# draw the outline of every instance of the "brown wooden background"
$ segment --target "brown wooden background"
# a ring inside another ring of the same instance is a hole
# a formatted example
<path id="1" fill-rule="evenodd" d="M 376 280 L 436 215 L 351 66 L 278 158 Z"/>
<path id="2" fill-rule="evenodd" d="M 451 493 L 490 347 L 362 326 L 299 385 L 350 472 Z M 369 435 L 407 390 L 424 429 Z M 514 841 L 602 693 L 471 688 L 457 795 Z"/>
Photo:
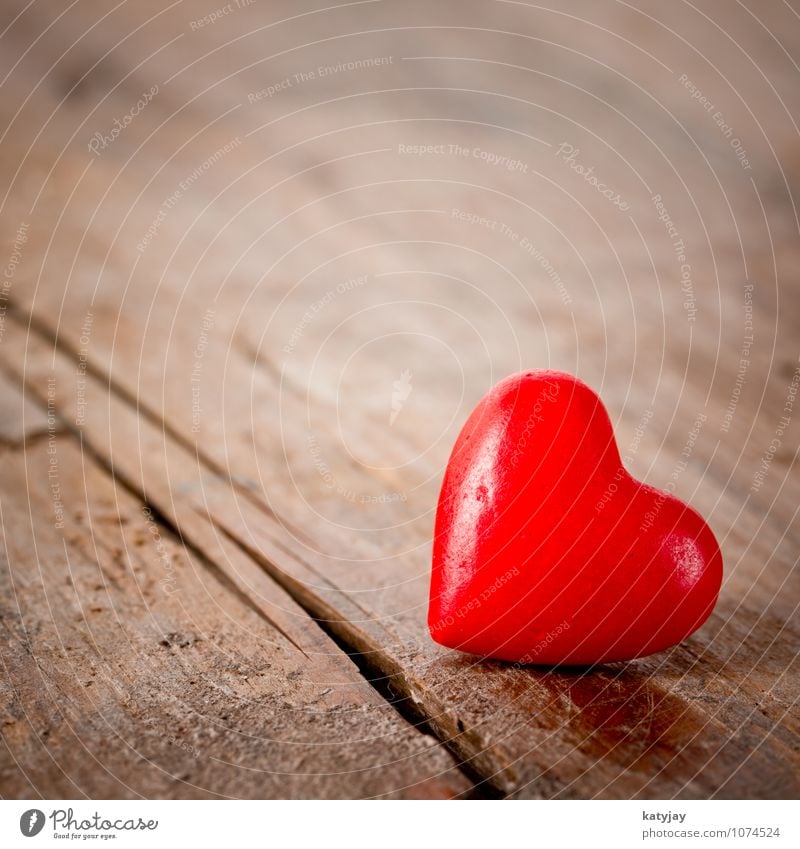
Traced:
<path id="1" fill-rule="evenodd" d="M 0 658 L 0 790 L 5 797 L 451 797 L 797 797 L 798 475 L 798 188 L 800 184 L 800 8 L 796 2 L 424 2 L 278 3 L 5 1 L 0 12 L 0 470 Z M 631 471 L 658 487 L 668 484 L 706 516 L 724 548 L 726 575 L 719 605 L 706 627 L 673 651 L 587 672 L 516 668 L 447 651 L 431 643 L 424 627 L 433 512 L 448 450 L 471 408 L 493 382 L 515 370 L 539 365 L 575 371 L 603 395 Z M 408 373 L 411 391 L 391 424 L 393 383 Z"/>

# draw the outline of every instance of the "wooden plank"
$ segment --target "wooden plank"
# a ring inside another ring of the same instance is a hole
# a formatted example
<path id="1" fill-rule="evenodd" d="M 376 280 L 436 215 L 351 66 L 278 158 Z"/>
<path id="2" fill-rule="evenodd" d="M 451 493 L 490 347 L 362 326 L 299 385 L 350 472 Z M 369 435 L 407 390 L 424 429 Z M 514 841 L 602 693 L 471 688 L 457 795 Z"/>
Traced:
<path id="1" fill-rule="evenodd" d="M 19 450 L 3 449 L 0 491 L 3 545 L 1 637 L 4 674 L 0 694 L 3 742 L 0 775 L 3 797 L 270 797 L 452 797 L 471 788 L 439 745 L 407 723 L 362 679 L 353 663 L 270 580 L 259 580 L 249 595 L 233 591 L 206 562 L 181 544 L 144 503 L 115 483 L 73 436 L 63 434 Z"/>
<path id="2" fill-rule="evenodd" d="M 400 22 L 387 3 L 363 7 L 356 38 L 342 9 L 271 27 L 289 6 L 253 9 L 207 28 L 189 30 L 193 7 L 176 8 L 124 39 L 161 7 L 151 3 L 88 25 L 79 10 L 50 29 L 11 77 L 22 93 L 79 37 L 16 117 L 22 97 L 1 108 L 14 123 L 13 152 L 0 175 L 12 192 L 2 214 L 9 235 L 30 219 L 26 258 L 11 294 L 23 321 L 32 316 L 39 335 L 29 341 L 10 334 L 11 368 L 39 395 L 53 366 L 49 340 L 58 336 L 59 404 L 93 449 L 163 510 L 200 549 L 241 558 L 228 578 L 245 592 L 255 586 L 252 559 L 391 679 L 461 758 L 503 790 L 525 796 L 797 795 L 796 528 L 798 419 L 794 416 L 760 486 L 753 485 L 778 425 L 799 362 L 790 309 L 798 292 L 789 282 L 798 258 L 792 189 L 798 95 L 792 63 L 780 50 L 757 50 L 768 81 L 755 74 L 709 20 L 651 5 L 577 4 L 553 11 L 499 3 L 470 14 L 467 28 L 448 4 L 411 4 Z M 576 371 L 602 392 L 624 447 L 650 411 L 629 464 L 655 486 L 673 476 L 698 416 L 705 416 L 675 490 L 704 513 L 722 541 L 727 568 L 724 594 L 711 624 L 676 651 L 590 676 L 510 669 L 445 652 L 429 643 L 424 618 L 432 511 L 447 450 L 470 407 L 497 377 L 532 363 Z M 395 61 L 366 75 L 338 74 L 250 103 L 246 94 L 323 62 L 356 55 L 391 55 Z M 565 139 L 626 198 L 631 212 L 621 215 L 556 155 Z M 156 80 L 160 93 L 114 144 L 95 157 L 85 149 L 90 132 L 109 125 Z M 673 245 L 651 196 L 660 193 L 687 246 L 698 314 L 688 321 Z M 679 80 L 683 73 L 707 93 L 747 143 L 753 170 L 743 170 L 728 141 Z M 525 163 L 526 175 L 466 155 L 401 155 L 398 144 L 442 144 L 491 151 Z M 136 249 L 168 198 L 193 169 L 237 138 L 245 139 L 182 193 L 143 250 Z M 56 14 L 40 4 L 9 33 L 21 48 Z M 393 426 L 389 422 L 392 383 L 404 369 L 412 372 L 413 392 Z M 83 357 L 91 367 L 89 415 L 78 414 L 74 369 Z M 792 48 L 799 42 L 797 26 L 778 8 L 760 11 Z M 715 66 L 666 28 L 710 41 Z M 743 388 L 737 385 L 743 344 L 751 330 L 755 340 Z M 452 215 L 455 208 L 510 227 L 518 237 Z M 742 45 L 756 38 L 743 13 L 732 23 Z M 45 122 L 57 145 L 30 144 Z M 550 260 L 564 288 L 562 292 L 536 256 Z M 110 43 L 117 46 L 98 72 L 92 66 Z M 152 29 L 169 48 L 153 54 Z M 82 328 L 91 315 L 91 338 L 82 346 Z M 598 38 L 612 19 L 617 37 Z"/>
<path id="3" fill-rule="evenodd" d="M 471 767 L 507 791 L 536 796 L 592 792 L 601 795 L 708 795 L 725 774 L 733 785 L 725 791 L 741 795 L 754 773 L 766 771 L 761 758 L 771 761 L 774 781 L 761 781 L 759 794 L 791 793 L 796 733 L 775 724 L 787 709 L 773 694 L 757 708 L 737 695 L 733 676 L 718 674 L 726 662 L 694 638 L 687 647 L 629 667 L 623 665 L 594 676 L 547 673 L 483 663 L 435 647 L 423 637 L 423 607 L 413 601 L 421 582 L 394 591 L 390 602 L 381 591 L 364 592 L 363 566 L 348 573 L 359 580 L 359 592 L 355 597 L 335 587 L 345 573 L 297 544 L 275 518 L 259 510 L 222 478 L 201 468 L 157 427 L 139 418 L 129 404 L 105 393 L 102 382 L 90 378 L 86 388 L 87 406 L 93 411 L 82 431 L 85 440 L 181 527 L 185 537 L 206 550 L 215 538 L 201 518 L 209 515 L 293 595 L 382 670 L 394 688 L 417 704 L 439 735 Z M 47 385 L 48 378 L 68 388 L 72 363 L 59 355 L 52 373 L 52 348 L 31 337 L 25 346 L 29 387 Z M 76 409 L 69 391 L 56 394 L 68 421 Z M 11 357 L 23 333 L 8 335 L 10 362 L 22 363 L 21 352 Z M 137 444 L 137 452 L 118 449 Z M 776 647 L 764 646 L 771 656 Z"/>

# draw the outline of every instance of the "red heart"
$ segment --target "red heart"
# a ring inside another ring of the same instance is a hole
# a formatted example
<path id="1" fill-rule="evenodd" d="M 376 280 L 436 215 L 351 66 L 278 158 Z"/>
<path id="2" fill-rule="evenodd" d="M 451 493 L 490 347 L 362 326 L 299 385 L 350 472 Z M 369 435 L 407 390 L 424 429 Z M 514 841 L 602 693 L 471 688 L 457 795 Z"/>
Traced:
<path id="1" fill-rule="evenodd" d="M 556 371 L 538 370 L 513 375 L 500 382 L 482 399 L 459 434 L 447 467 L 437 509 L 428 627 L 434 640 L 446 646 L 484 656 L 525 663 L 581 665 L 638 658 L 677 644 L 701 626 L 715 606 L 722 578 L 722 557 L 715 537 L 700 515 L 676 498 L 633 479 L 622 465 L 608 414 L 598 396 L 578 378 Z"/>

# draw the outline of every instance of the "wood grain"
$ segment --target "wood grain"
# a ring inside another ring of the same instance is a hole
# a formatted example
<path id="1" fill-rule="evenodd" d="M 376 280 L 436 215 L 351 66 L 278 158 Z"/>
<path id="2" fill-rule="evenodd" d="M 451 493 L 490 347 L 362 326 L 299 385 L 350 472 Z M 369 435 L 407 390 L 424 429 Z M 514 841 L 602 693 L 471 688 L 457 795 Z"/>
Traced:
<path id="1" fill-rule="evenodd" d="M 362 679 L 353 663 L 270 581 L 255 582 L 259 594 L 236 591 L 212 563 L 193 555 L 145 504 L 113 480 L 75 436 L 61 434 L 31 443 L 28 450 L 4 450 L 1 488 L 4 547 L 2 627 L 4 748 L 0 768 L 4 796 L 99 797 L 358 797 L 445 798 L 469 791 L 470 785 L 439 745 L 407 723 Z M 225 568 L 235 571 L 235 557 Z"/>
<path id="2" fill-rule="evenodd" d="M 379 686 L 390 689 L 485 786 L 519 797 L 797 797 L 798 418 L 792 400 L 797 384 L 798 140 L 800 19 L 789 4 L 663 8 L 663 4 L 568 3 L 553 11 L 523 3 L 373 3 L 318 10 L 259 3 L 198 27 L 214 3 L 144 4 L 111 12 L 111 4 L 34 4 L 3 35 L 3 157 L 0 166 L 4 252 L 12 257 L 21 224 L 26 233 L 0 341 L 4 367 L 45 410 L 50 379 L 59 387 L 51 401 L 96 468 L 109 469 L 173 528 L 192 554 L 214 565 L 228 602 L 304 647 L 309 634 L 341 652 L 308 618 L 315 616 Z M 448 652 L 430 642 L 424 625 L 433 511 L 448 450 L 474 402 L 502 375 L 532 365 L 564 368 L 586 379 L 606 401 L 629 469 L 656 487 L 667 483 L 708 518 L 723 547 L 727 575 L 720 602 L 709 624 L 679 648 L 634 663 L 578 673 L 520 669 Z M 407 783 L 448 795 L 467 788 L 438 750 Z M 86 146 L 155 86 L 158 93 L 97 156 Z M 558 152 L 565 145 L 619 194 L 626 209 L 610 203 Z M 203 791 L 242 795 L 240 778 L 201 775 Z M 392 384 L 409 371 L 413 390 L 392 423 Z M 318 69 L 371 58 L 382 64 L 320 74 Z M 339 793 L 369 795 L 371 776 Z M 136 792 L 181 794 L 154 781 Z M 356 681 L 344 656 L 330 662 Z M 23 564 L 31 539 L 14 548 Z M 745 168 L 729 135 L 747 152 Z"/>
<path id="3" fill-rule="evenodd" d="M 48 428 L 48 417 L 45 408 L 40 407 L 29 399 L 23 398 L 20 387 L 11 382 L 5 375 L 0 374 L 0 444 L 11 445 L 19 445 L 22 441 L 46 432 Z"/>

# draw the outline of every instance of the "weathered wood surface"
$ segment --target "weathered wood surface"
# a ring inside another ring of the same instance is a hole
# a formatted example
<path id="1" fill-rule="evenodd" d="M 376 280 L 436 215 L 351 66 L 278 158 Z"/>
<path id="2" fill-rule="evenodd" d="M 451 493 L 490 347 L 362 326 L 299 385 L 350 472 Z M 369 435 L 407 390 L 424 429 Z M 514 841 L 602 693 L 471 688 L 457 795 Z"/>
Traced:
<path id="1" fill-rule="evenodd" d="M 145 504 L 112 479 L 78 438 L 54 427 L 23 450 L 3 449 L 0 494 L 3 545 L 1 640 L 3 668 L 2 705 L 3 754 L 0 769 L 4 796 L 125 797 L 447 797 L 470 791 L 470 785 L 443 747 L 408 723 L 360 677 L 356 667 L 273 582 L 254 579 L 255 596 L 236 590 L 205 558 L 193 555 Z M 220 563 L 227 553 L 213 550 Z M 235 569 L 236 553 L 226 566 Z"/>
<path id="2" fill-rule="evenodd" d="M 662 4 L 561 4 L 556 12 L 517 3 L 425 4 L 385 2 L 318 10 L 260 2 L 193 28 L 216 4 L 77 5 L 33 4 L 3 33 L 0 183 L 4 256 L 15 257 L 0 345 L 2 367 L 39 406 L 39 433 L 48 403 L 64 425 L 65 472 L 78 488 L 63 535 L 88 551 L 87 577 L 114 567 L 112 530 L 77 525 L 73 510 L 88 512 L 80 467 L 108 493 L 130 515 L 149 503 L 182 538 L 194 595 L 161 614 L 175 633 L 192 630 L 186 609 L 228 633 L 240 656 L 274 664 L 258 704 L 232 686 L 218 646 L 144 647 L 151 610 L 114 614 L 114 626 L 140 635 L 94 660 L 84 651 L 74 669 L 105 665 L 110 685 L 165 692 L 182 680 L 170 659 L 190 649 L 215 685 L 214 708 L 234 717 L 221 737 L 190 736 L 192 770 L 170 759 L 162 737 L 175 715 L 157 701 L 147 710 L 157 729 L 115 705 L 112 718 L 129 749 L 98 749 L 97 710 L 73 674 L 51 684 L 69 700 L 72 737 L 42 746 L 2 728 L 12 756 L 24 744 L 29 770 L 3 761 L 8 794 L 68 794 L 62 759 L 81 764 L 76 787 L 86 793 L 273 795 L 459 794 L 469 787 L 451 768 L 457 761 L 483 786 L 521 797 L 797 796 L 798 792 L 797 628 L 797 385 L 798 137 L 800 18 L 791 4 L 664 9 Z M 677 649 L 638 662 L 586 672 L 552 672 L 479 661 L 432 645 L 424 626 L 433 509 L 448 449 L 471 407 L 495 379 L 534 364 L 580 373 L 606 400 L 631 470 L 654 485 L 667 484 L 705 514 L 723 545 L 727 581 L 710 624 Z M 2 483 L 2 509 L 38 518 L 35 534 L 10 535 L 7 581 L 37 568 L 37 550 L 58 551 L 45 482 L 20 484 L 29 465 L 44 464 L 44 443 L 2 425 L 10 471 Z M 299 721 L 291 739 L 312 748 L 296 757 L 269 749 L 262 738 L 291 731 L 259 706 L 281 694 L 291 715 L 329 677 L 347 683 L 325 696 L 325 724 L 338 746 L 353 734 L 353 748 L 313 754 L 318 732 Z M 15 615 L 43 632 L 39 675 L 56 678 L 54 642 L 67 626 L 47 605 L 41 576 Z M 361 669 L 446 744 L 456 761 L 391 712 L 309 614 L 359 657 Z M 87 147 L 156 84 L 159 90 L 115 140 L 93 154 Z M 296 779 L 290 788 L 250 770 L 326 773 L 342 758 L 347 782 Z M 620 209 L 569 166 L 563 143 L 620 196 Z M 314 658 L 300 685 L 286 680 L 294 643 Z M 393 382 L 410 371 L 411 393 L 391 423 Z M 377 57 L 381 65 L 319 75 L 319 67 Z M 158 583 L 158 556 L 140 559 L 143 580 Z M 400 145 L 445 145 L 446 152 L 408 154 Z M 370 749 L 374 710 L 389 729 Z M 14 654 L 13 672 L 32 681 L 34 670 Z M 131 576 L 113 609 L 130 610 Z M 744 166 L 715 113 L 747 152 Z M 477 150 L 508 158 L 509 168 L 472 155 Z M 131 779 L 137 756 L 156 765 Z M 136 652 L 145 652 L 147 677 L 136 671 Z M 66 567 L 52 552 L 51 580 Z M 0 31 L 23 7 L 11 3 Z M 454 209 L 485 219 L 470 224 Z"/>

